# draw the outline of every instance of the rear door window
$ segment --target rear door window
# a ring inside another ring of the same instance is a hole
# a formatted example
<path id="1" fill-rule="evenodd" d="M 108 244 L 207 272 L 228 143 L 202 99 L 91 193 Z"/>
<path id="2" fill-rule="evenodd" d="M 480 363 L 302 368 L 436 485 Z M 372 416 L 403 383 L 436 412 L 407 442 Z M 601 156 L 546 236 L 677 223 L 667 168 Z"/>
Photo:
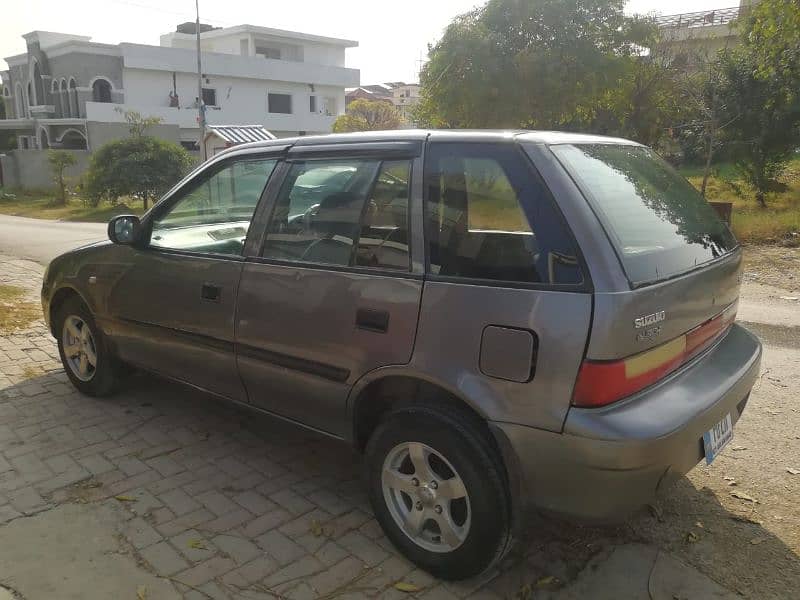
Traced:
<path id="1" fill-rule="evenodd" d="M 511 144 L 457 143 L 431 143 L 426 159 L 426 220 L 430 273 L 440 276 L 466 279 L 504 281 L 537 284 L 581 284 L 582 276 L 575 247 L 548 194 L 516 146 Z"/>
<path id="2" fill-rule="evenodd" d="M 605 144 L 566 144 L 550 146 L 552 151 L 577 183 L 602 222 L 615 247 L 630 281 L 635 285 L 669 278 L 720 257 L 734 249 L 737 244 L 728 227 L 718 217 L 713 209 L 689 183 L 651 150 L 641 146 Z"/>

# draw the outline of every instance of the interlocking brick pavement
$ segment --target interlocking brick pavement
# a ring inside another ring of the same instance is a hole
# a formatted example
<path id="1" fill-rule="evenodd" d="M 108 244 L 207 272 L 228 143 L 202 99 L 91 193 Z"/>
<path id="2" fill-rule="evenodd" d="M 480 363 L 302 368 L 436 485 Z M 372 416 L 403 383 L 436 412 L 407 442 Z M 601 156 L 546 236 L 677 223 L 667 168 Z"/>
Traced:
<path id="1" fill-rule="evenodd" d="M 500 578 L 493 572 L 471 582 L 445 585 L 403 559 L 386 539 L 372 516 L 361 474 L 360 458 L 346 445 L 231 406 L 197 392 L 147 375 L 132 376 L 122 392 L 108 399 L 91 399 L 73 390 L 61 368 L 55 343 L 42 323 L 0 337 L 0 535 L 4 523 L 54 508 L 57 504 L 119 502 L 130 518 L 120 527 L 133 553 L 145 568 L 171 581 L 184 598 L 386 598 L 416 596 L 427 598 L 496 598 L 512 596 L 520 587 L 511 560 Z M 24 286 L 37 303 L 43 268 L 36 263 L 0 256 L 0 282 Z M 392 586 L 400 580 L 415 584 L 422 590 L 417 594 L 402 593 Z"/>

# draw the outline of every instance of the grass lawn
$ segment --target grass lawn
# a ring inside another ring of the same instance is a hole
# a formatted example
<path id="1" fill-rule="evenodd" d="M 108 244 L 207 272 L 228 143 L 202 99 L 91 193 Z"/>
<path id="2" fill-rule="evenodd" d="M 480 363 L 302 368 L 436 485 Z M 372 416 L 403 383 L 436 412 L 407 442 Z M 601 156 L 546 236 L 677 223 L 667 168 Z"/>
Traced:
<path id="1" fill-rule="evenodd" d="M 707 198 L 711 201 L 733 202 L 732 228 L 737 238 L 744 243 L 785 243 L 793 245 L 800 245 L 800 235 L 792 237 L 792 233 L 800 233 L 800 159 L 796 159 L 790 163 L 779 181 L 780 189 L 768 193 L 766 198 L 767 208 L 761 208 L 755 199 L 754 191 L 741 180 L 733 166 L 729 164 L 722 164 L 714 167 L 714 175 L 710 178 L 707 188 Z M 702 167 L 688 167 L 679 170 L 694 185 L 699 189 L 702 183 Z"/>
<path id="2" fill-rule="evenodd" d="M 40 193 L 14 192 L 15 198 L 7 198 L 0 191 L 0 214 L 57 220 L 72 221 L 107 222 L 111 217 L 121 214 L 143 214 L 141 202 L 136 202 L 133 209 L 124 204 L 113 205 L 106 203 L 101 203 L 98 207 L 93 207 L 85 203 L 80 198 L 70 197 L 66 205 L 62 206 L 55 203 L 52 195 Z"/>

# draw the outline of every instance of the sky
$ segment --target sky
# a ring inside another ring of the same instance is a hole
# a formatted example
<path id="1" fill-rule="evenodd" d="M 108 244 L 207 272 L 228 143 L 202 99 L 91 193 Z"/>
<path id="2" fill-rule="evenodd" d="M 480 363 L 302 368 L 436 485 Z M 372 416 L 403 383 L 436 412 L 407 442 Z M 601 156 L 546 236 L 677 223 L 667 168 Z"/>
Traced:
<path id="1" fill-rule="evenodd" d="M 381 0 L 200 0 L 200 21 L 219 26 L 229 26 L 245 23 L 359 41 L 359 48 L 347 49 L 346 66 L 361 69 L 361 84 L 391 81 L 416 81 L 428 44 L 436 41 L 452 18 L 482 3 L 475 0 L 405 0 L 391 3 Z M 127 42 L 158 45 L 160 35 L 174 30 L 176 23 L 195 19 L 194 0 L 71 0 L 67 2 L 51 0 L 26 0 L 15 2 L 7 0 L 0 21 L 0 58 L 25 53 L 23 34 L 37 29 L 91 36 L 92 41 L 106 43 Z M 664 14 L 697 11 L 736 5 L 738 0 L 629 0 L 625 10 L 630 13 L 658 12 Z M 6 62 L 0 59 L 0 71 L 7 68 Z"/>

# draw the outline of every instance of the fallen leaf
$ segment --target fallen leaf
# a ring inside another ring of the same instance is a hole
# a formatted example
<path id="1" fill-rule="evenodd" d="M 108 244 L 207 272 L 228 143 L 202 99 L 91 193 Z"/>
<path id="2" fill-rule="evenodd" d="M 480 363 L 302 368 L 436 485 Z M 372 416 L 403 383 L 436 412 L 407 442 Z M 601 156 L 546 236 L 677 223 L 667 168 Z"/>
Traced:
<path id="1" fill-rule="evenodd" d="M 394 588 L 398 590 L 405 593 L 413 593 L 421 591 L 420 587 L 414 584 L 402 581 L 399 581 L 394 584 Z"/>
<path id="2" fill-rule="evenodd" d="M 781 296 L 780 299 L 785 300 L 793 301 L 797 301 L 800 298 L 795 296 Z"/>
<path id="3" fill-rule="evenodd" d="M 736 481 L 731 481 L 726 485 L 730 486 L 734 486 L 738 485 Z"/>
<path id="4" fill-rule="evenodd" d="M 750 544 L 754 545 L 758 545 L 765 541 L 765 538 L 759 537 L 757 537 L 750 540 Z"/>
<path id="5" fill-rule="evenodd" d="M 747 447 L 743 446 L 734 446 L 736 447 L 732 447 L 732 451 L 740 451 L 747 450 Z"/>
<path id="6" fill-rule="evenodd" d="M 130 496 L 124 495 L 119 495 L 115 496 L 115 499 L 122 502 L 135 502 L 136 498 Z"/>
<path id="7" fill-rule="evenodd" d="M 200 549 L 204 550 L 207 549 L 207 545 L 206 547 L 204 540 L 194 539 L 188 542 L 188 546 L 195 549 Z"/>
<path id="8" fill-rule="evenodd" d="M 800 469 L 791 468 L 787 468 L 787 472 L 793 475 L 800 475 Z"/>
<path id="9" fill-rule="evenodd" d="M 558 583 L 559 581 L 555 576 L 549 575 L 550 576 L 545 576 L 536 581 L 536 586 L 540 588 L 550 587 Z"/>
<path id="10" fill-rule="evenodd" d="M 695 523 L 695 526 L 702 529 L 704 526 L 702 522 L 699 521 Z"/>
<path id="11" fill-rule="evenodd" d="M 686 541 L 689 543 L 694 543 L 698 542 L 700 538 L 697 534 L 693 532 L 689 532 L 686 536 Z"/>
<path id="12" fill-rule="evenodd" d="M 315 537 L 319 537 L 323 535 L 324 531 L 322 526 L 318 520 L 314 519 L 310 522 L 309 530 Z"/>
<path id="13" fill-rule="evenodd" d="M 147 596 L 147 590 L 146 586 L 142 585 L 137 587 L 137 600 L 146 600 Z"/>
<path id="14" fill-rule="evenodd" d="M 749 495 L 743 492 L 738 491 L 734 491 L 730 493 L 733 497 L 750 502 L 756 503 L 757 501 L 756 499 Z"/>

